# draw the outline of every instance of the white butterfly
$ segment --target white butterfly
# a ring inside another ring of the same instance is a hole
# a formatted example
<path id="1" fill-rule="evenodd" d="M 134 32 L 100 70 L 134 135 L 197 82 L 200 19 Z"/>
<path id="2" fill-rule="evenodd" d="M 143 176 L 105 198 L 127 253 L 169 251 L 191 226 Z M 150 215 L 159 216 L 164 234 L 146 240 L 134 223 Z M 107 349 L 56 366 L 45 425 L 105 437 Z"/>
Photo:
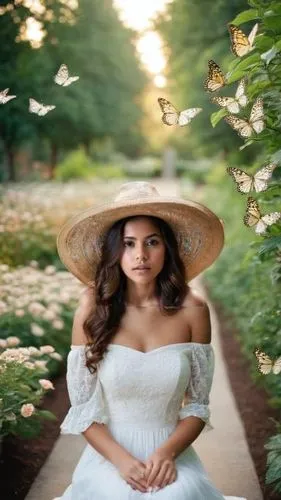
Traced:
<path id="1" fill-rule="evenodd" d="M 45 105 L 36 101 L 35 99 L 31 98 L 29 100 L 29 110 L 30 112 L 38 114 L 39 116 L 43 116 L 47 114 L 50 111 L 56 108 L 56 106 L 52 105 Z"/>
<path id="2" fill-rule="evenodd" d="M 158 98 L 158 102 L 163 113 L 162 118 L 163 123 L 170 126 L 173 125 L 178 125 L 183 126 L 188 124 L 196 115 L 202 111 L 202 108 L 191 108 L 181 111 L 182 112 L 177 111 L 175 107 L 167 100 L 163 98 Z"/>
<path id="3" fill-rule="evenodd" d="M 269 356 L 258 348 L 257 347 L 254 351 L 256 357 L 258 362 L 258 368 L 259 372 L 265 375 L 269 374 L 271 371 L 276 375 L 280 373 L 281 371 L 281 356 L 279 356 L 275 361 L 271 360 Z"/>
<path id="4" fill-rule="evenodd" d="M 281 212 L 273 212 L 269 214 L 263 215 L 261 213 L 257 201 L 250 196 L 247 201 L 246 213 L 243 219 L 245 225 L 249 227 L 256 226 L 254 231 L 258 234 L 262 234 L 266 232 L 267 227 L 277 222 L 281 217 Z"/>
<path id="5" fill-rule="evenodd" d="M 217 104 L 223 108 L 225 108 L 231 113 L 237 113 L 240 111 L 240 107 L 244 107 L 247 105 L 248 101 L 247 97 L 245 93 L 245 79 L 242 79 L 239 84 L 236 91 L 235 97 L 219 97 L 221 96 L 211 98 L 211 101 Z"/>
<path id="6" fill-rule="evenodd" d="M 253 133 L 259 134 L 263 130 L 265 125 L 264 123 L 263 102 L 261 98 L 257 98 L 253 106 L 251 111 L 249 120 L 246 120 L 233 115 L 226 116 L 224 119 L 242 138 L 247 138 L 251 137 Z"/>
<path id="7" fill-rule="evenodd" d="M 241 57 L 253 50 L 253 46 L 255 38 L 257 33 L 258 27 L 258 23 L 256 23 L 247 37 L 244 32 L 239 28 L 236 25 L 230 24 L 228 26 L 231 38 L 231 47 L 233 52 L 235 56 Z"/>
<path id="8" fill-rule="evenodd" d="M 70 77 L 69 74 L 68 67 L 64 64 L 62 64 L 59 69 L 57 73 L 54 78 L 54 81 L 59 85 L 64 86 L 68 86 L 79 79 L 79 76 Z"/>
<path id="9" fill-rule="evenodd" d="M 8 102 L 10 100 L 16 98 L 16 96 L 14 95 L 8 95 L 9 89 L 9 88 L 4 89 L 6 90 L 0 91 L 0 104 L 4 104 Z"/>
<path id="10" fill-rule="evenodd" d="M 265 191 L 268 186 L 268 181 L 271 177 L 272 173 L 274 169 L 278 165 L 271 163 L 258 170 L 254 175 L 249 174 L 238 168 L 232 167 L 228 167 L 227 171 L 233 178 L 236 183 L 237 190 L 242 193 L 248 193 L 253 190 L 257 192 Z"/>

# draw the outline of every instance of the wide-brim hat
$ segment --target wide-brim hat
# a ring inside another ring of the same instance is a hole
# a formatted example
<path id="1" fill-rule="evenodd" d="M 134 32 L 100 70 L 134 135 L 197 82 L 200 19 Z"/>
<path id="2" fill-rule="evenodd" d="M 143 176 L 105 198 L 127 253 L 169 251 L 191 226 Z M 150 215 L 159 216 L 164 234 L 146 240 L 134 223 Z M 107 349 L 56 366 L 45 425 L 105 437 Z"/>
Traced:
<path id="1" fill-rule="evenodd" d="M 90 207 L 72 216 L 61 228 L 57 237 L 57 248 L 61 260 L 69 271 L 85 284 L 89 286 L 95 286 L 95 275 L 97 264 L 102 254 L 102 246 L 106 232 L 118 220 L 125 217 L 139 215 L 156 216 L 167 222 L 174 231 L 178 244 L 180 256 L 186 269 L 187 282 L 191 280 L 212 264 L 220 254 L 224 244 L 224 233 L 223 226 L 219 218 L 209 209 L 203 205 L 196 202 L 175 197 L 161 196 L 154 185 L 149 182 L 133 181 L 122 185 L 112 201 Z"/>

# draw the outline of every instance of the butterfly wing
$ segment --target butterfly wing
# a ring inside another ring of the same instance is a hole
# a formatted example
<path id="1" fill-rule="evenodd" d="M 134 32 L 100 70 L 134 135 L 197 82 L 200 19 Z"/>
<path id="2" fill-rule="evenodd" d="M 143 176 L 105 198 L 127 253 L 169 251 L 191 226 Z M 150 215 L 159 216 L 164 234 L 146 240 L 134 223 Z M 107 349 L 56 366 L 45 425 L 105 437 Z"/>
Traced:
<path id="1" fill-rule="evenodd" d="M 237 190 L 242 193 L 249 193 L 253 188 L 253 177 L 242 170 L 238 168 L 232 167 L 227 167 L 227 172 L 231 175 L 234 180 L 236 184 Z"/>
<path id="2" fill-rule="evenodd" d="M 208 63 L 208 76 L 204 84 L 204 89 L 209 92 L 213 92 L 226 85 L 226 81 L 225 77 L 220 68 L 213 60 L 209 60 Z"/>
<path id="3" fill-rule="evenodd" d="M 247 105 L 248 101 L 245 91 L 245 79 L 242 79 L 239 83 L 239 84 L 236 91 L 235 97 L 237 101 L 241 107 L 245 107 Z"/>
<path id="4" fill-rule="evenodd" d="M 261 98 L 257 98 L 253 105 L 250 115 L 250 120 L 249 120 L 254 130 L 257 134 L 261 132 L 264 128 L 264 120 L 263 105 L 263 101 Z"/>
<path id="5" fill-rule="evenodd" d="M 267 181 L 271 178 L 274 168 L 276 168 L 276 164 L 272 163 L 270 163 L 255 173 L 254 178 L 254 188 L 256 192 L 259 192 L 264 191 L 267 189 L 268 183 Z"/>
<path id="6" fill-rule="evenodd" d="M 163 123 L 170 126 L 172 125 L 176 125 L 178 122 L 179 117 L 179 113 L 173 105 L 167 100 L 163 98 L 158 98 L 158 102 L 163 113 L 162 119 Z"/>
<path id="7" fill-rule="evenodd" d="M 178 124 L 181 126 L 183 126 L 187 124 L 198 114 L 202 111 L 202 108 L 189 108 L 191 109 L 182 110 L 184 111 L 180 112 L 178 119 Z"/>
<path id="8" fill-rule="evenodd" d="M 217 96 L 219 97 L 215 97 L 211 98 L 211 101 L 217 104 L 223 108 L 226 108 L 229 112 L 234 113 L 238 113 L 239 111 L 239 105 L 236 101 L 235 98 L 229 97 L 223 97 Z"/>
<path id="9" fill-rule="evenodd" d="M 62 64 L 59 69 L 57 73 L 54 78 L 55 83 L 59 84 L 60 85 L 64 85 L 65 81 L 68 79 L 69 75 L 68 69 L 66 65 L 64 64 Z"/>
<path id="10" fill-rule="evenodd" d="M 272 212 L 272 213 L 262 216 L 261 219 L 257 225 L 255 229 L 255 230 L 257 234 L 261 234 L 265 232 L 267 227 L 277 222 L 281 217 L 281 212 Z"/>
<path id="11" fill-rule="evenodd" d="M 249 227 L 251 227 L 255 225 L 260 221 L 261 217 L 261 215 L 257 201 L 251 197 L 249 197 L 247 201 L 246 213 L 243 219 L 245 225 Z"/>
<path id="12" fill-rule="evenodd" d="M 35 99 L 31 98 L 29 100 L 29 110 L 30 112 L 38 114 L 39 111 L 41 106 L 40 103 L 38 103 Z"/>
<path id="13" fill-rule="evenodd" d="M 253 46 L 254 40 L 255 39 L 259 24 L 257 22 L 252 29 L 248 37 L 248 41 L 249 41 L 251 47 Z"/>
<path id="14" fill-rule="evenodd" d="M 237 117 L 232 115 L 231 115 L 224 117 L 224 119 L 242 138 L 247 138 L 251 136 L 253 132 L 253 129 L 250 123 L 246 120 Z"/>
<path id="15" fill-rule="evenodd" d="M 277 358 L 273 365 L 273 373 L 277 375 L 278 374 L 281 372 L 281 356 Z"/>
<path id="16" fill-rule="evenodd" d="M 69 86 L 72 83 L 78 80 L 79 78 L 79 76 L 74 76 L 76 77 L 70 77 L 61 85 L 65 86 Z"/>
<path id="17" fill-rule="evenodd" d="M 251 45 L 250 45 L 248 37 L 244 34 L 242 30 L 236 26 L 232 24 L 229 24 L 228 27 L 230 35 L 231 41 L 231 47 L 232 51 L 236 56 L 241 57 L 248 53 L 251 49 Z"/>
<path id="18" fill-rule="evenodd" d="M 256 348 L 255 351 L 254 350 L 258 363 L 258 368 L 259 372 L 265 375 L 269 374 L 271 372 L 273 365 L 273 363 L 269 356 L 258 348 Z"/>
<path id="19" fill-rule="evenodd" d="M 46 106 L 42 104 L 41 105 L 41 106 L 38 112 L 39 117 L 40 116 L 44 116 L 50 111 L 54 109 L 55 109 L 56 106 L 52 105 L 46 105 Z"/>

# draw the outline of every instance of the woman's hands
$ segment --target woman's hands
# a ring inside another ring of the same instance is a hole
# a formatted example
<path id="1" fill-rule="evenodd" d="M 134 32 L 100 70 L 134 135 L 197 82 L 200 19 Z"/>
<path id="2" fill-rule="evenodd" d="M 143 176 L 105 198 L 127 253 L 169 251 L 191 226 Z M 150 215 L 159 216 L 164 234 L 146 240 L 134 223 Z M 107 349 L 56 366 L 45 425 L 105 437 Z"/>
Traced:
<path id="1" fill-rule="evenodd" d="M 147 470 L 146 475 L 146 484 L 148 488 L 150 487 L 159 489 L 168 485 L 175 481 L 177 476 L 177 472 L 175 464 L 174 459 L 170 454 L 162 450 L 156 450 L 145 462 Z"/>
<path id="2" fill-rule="evenodd" d="M 148 491 L 146 485 L 146 468 L 145 464 L 133 456 L 129 456 L 121 460 L 120 466 L 117 467 L 122 478 L 133 488 L 145 493 Z"/>

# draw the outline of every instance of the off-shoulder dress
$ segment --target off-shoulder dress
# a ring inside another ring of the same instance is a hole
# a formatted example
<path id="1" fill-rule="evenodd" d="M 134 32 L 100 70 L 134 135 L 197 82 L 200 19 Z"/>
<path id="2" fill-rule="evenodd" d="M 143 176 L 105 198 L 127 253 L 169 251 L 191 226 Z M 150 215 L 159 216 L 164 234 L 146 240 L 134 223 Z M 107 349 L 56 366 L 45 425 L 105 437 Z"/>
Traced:
<path id="1" fill-rule="evenodd" d="M 194 416 L 201 418 L 206 424 L 202 432 L 211 431 L 213 427 L 210 422 L 209 396 L 213 379 L 215 359 L 213 345 L 191 342 L 164 345 L 145 353 L 129 347 L 112 343 L 108 345 L 108 349 L 98 367 L 98 371 L 93 376 L 85 365 L 85 346 L 72 345 L 67 358 L 67 385 L 71 406 L 61 426 L 61 434 L 79 434 L 86 429 L 94 422 L 105 423 L 116 441 L 137 458 L 144 461 L 165 441 L 175 429 L 179 420 Z M 175 481 L 153 493 L 134 490 L 120 475 L 116 467 L 89 444 L 86 445 L 73 473 L 71 484 L 53 500 L 145 500 L 154 496 L 156 500 L 247 500 L 243 497 L 224 496 L 213 484 L 193 446 L 188 446 L 175 460 L 177 472 L 177 477 Z"/>

